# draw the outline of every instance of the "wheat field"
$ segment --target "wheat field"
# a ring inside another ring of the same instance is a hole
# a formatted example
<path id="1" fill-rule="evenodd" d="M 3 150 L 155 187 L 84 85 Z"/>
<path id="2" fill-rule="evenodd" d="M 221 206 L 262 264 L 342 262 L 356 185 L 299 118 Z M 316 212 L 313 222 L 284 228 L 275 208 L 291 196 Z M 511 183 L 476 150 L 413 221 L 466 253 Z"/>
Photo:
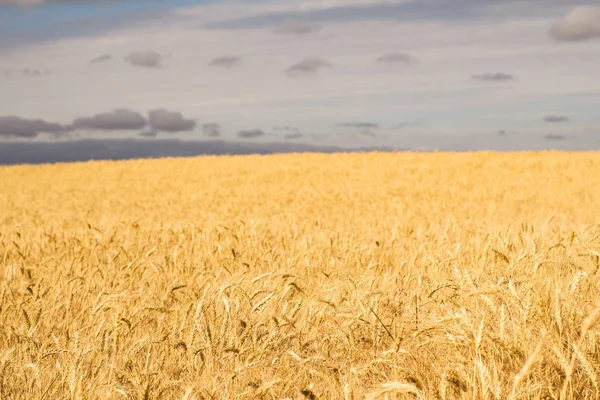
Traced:
<path id="1" fill-rule="evenodd" d="M 0 167 L 0 399 L 600 399 L 600 191 L 600 154 L 542 152 L 538 153 L 468 153 L 310 154 L 193 158 Z"/>

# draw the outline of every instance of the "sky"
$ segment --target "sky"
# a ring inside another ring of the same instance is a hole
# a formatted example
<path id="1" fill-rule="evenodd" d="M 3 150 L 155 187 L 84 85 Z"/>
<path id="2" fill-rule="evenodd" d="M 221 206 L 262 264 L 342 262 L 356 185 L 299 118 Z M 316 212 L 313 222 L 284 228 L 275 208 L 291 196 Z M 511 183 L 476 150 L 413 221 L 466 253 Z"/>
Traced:
<path id="1" fill-rule="evenodd" d="M 73 160 L 83 158 L 124 158 L 165 155 L 188 154 L 191 147 L 199 154 L 296 151 L 329 151 L 374 149 L 430 151 L 571 149 L 591 150 L 600 148 L 600 6 L 597 1 L 549 0 L 149 0 L 0 0 L 0 163 Z"/>

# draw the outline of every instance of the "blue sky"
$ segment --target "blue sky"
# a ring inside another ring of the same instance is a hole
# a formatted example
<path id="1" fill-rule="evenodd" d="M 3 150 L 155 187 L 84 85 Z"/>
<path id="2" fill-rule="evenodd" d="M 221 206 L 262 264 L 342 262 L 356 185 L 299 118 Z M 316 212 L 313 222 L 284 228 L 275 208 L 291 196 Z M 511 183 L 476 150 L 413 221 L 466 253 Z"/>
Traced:
<path id="1" fill-rule="evenodd" d="M 137 20 L 158 16 L 171 9 L 206 3 L 208 1 L 178 0 L 141 0 L 119 1 L 92 1 L 83 2 L 71 1 L 52 3 L 45 3 L 35 6 L 26 6 L 0 5 L 0 33 L 22 43 L 35 42 L 46 40 L 55 40 L 76 35 L 87 35 L 95 33 L 99 33 L 122 26 Z"/>
<path id="2" fill-rule="evenodd" d="M 2 26 L 8 33 L 21 33 L 36 30 L 43 30 L 55 27 L 60 24 L 78 22 L 94 19 L 111 21 L 117 18 L 125 21 L 129 18 L 135 17 L 137 13 L 178 8 L 206 3 L 206 1 L 192 0 L 133 0 L 131 1 L 113 1 L 109 2 L 95 1 L 81 2 L 73 1 L 41 4 L 37 6 L 28 6 L 0 5 L 0 9 L 2 13 Z"/>
<path id="3" fill-rule="evenodd" d="M 221 1 L 158 0 L 104 1 L 37 0 L 42 4 L 16 5 L 19 0 L 0 0 L 0 125 L 0 141 L 159 139 L 250 141 L 258 143 L 287 142 L 334 146 L 381 146 L 409 148 L 437 148 L 459 143 L 464 147 L 591 148 L 600 147 L 600 82 L 597 78 L 597 67 L 600 63 L 600 7 L 589 1 L 527 0 L 291 0 Z M 163 109 L 152 118 L 149 111 Z"/>

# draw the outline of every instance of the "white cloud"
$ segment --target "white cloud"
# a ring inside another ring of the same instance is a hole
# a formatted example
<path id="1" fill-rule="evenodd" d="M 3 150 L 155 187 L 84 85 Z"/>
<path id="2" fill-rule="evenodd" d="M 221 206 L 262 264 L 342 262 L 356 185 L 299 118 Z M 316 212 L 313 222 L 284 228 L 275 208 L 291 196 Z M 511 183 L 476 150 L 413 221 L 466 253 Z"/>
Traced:
<path id="1" fill-rule="evenodd" d="M 600 38 L 600 6 L 581 6 L 575 8 L 564 17 L 551 26 L 550 34 L 556 39 L 562 41 L 579 41 Z"/>

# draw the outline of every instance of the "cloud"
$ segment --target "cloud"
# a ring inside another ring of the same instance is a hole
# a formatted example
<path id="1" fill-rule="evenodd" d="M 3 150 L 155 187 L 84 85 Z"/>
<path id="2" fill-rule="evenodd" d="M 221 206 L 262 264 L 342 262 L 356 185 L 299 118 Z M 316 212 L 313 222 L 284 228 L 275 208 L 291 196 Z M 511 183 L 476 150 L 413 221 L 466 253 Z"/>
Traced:
<path id="1" fill-rule="evenodd" d="M 138 135 L 141 137 L 148 138 L 153 138 L 157 137 L 157 132 L 155 131 L 144 131 L 146 132 L 142 132 Z"/>
<path id="2" fill-rule="evenodd" d="M 314 23 L 372 21 L 441 21 L 446 20 L 458 21 L 471 20 L 483 17 L 495 17 L 500 18 L 517 15 L 532 14 L 532 9 L 539 15 L 540 4 L 550 7 L 562 2 L 561 0 L 502 0 L 494 1 L 472 0 L 430 0 L 426 1 L 396 0 L 361 0 L 357 1 L 341 0 L 316 0 L 310 2 L 312 6 L 306 7 L 308 2 L 304 2 L 304 7 L 283 7 L 279 10 L 266 10 L 262 12 L 234 16 L 205 24 L 205 28 L 228 29 L 253 29 L 278 26 L 290 21 L 296 21 L 300 18 Z"/>
<path id="3" fill-rule="evenodd" d="M 181 113 L 159 109 L 149 111 L 147 119 L 140 113 L 126 109 L 116 109 L 109 112 L 100 113 L 89 117 L 81 117 L 76 119 L 69 125 L 63 125 L 49 122 L 39 119 L 26 119 L 15 116 L 0 117 L 0 137 L 11 138 L 33 138 L 42 133 L 50 133 L 56 136 L 64 133 L 81 130 L 114 131 L 128 131 L 144 129 L 149 124 L 150 130 L 139 135 L 147 138 L 154 136 L 160 131 L 173 133 L 193 130 L 196 126 L 196 121 L 184 118 Z M 209 131 L 208 136 L 214 136 L 219 130 L 219 124 L 207 124 L 203 128 L 206 135 Z"/>
<path id="4" fill-rule="evenodd" d="M 108 61 L 112 60 L 112 56 L 107 54 L 108 55 L 103 55 L 98 57 L 91 60 L 90 63 L 99 63 Z"/>
<path id="5" fill-rule="evenodd" d="M 382 63 L 388 65 L 400 64 L 404 64 L 417 63 L 418 61 L 417 59 L 409 54 L 403 53 L 390 53 L 392 54 L 387 54 L 380 57 L 376 60 L 378 63 Z"/>
<path id="6" fill-rule="evenodd" d="M 110 112 L 101 113 L 90 117 L 86 117 L 78 118 L 72 122 L 73 127 L 77 129 L 103 130 L 105 131 L 128 130 L 136 130 L 143 129 L 147 123 L 146 118 L 142 115 L 140 113 L 125 109 L 116 109 Z"/>
<path id="7" fill-rule="evenodd" d="M 192 131 L 197 125 L 195 120 L 184 118 L 181 112 L 174 112 L 163 109 L 157 109 L 149 112 L 148 117 L 148 121 L 151 128 L 156 131 L 161 131 L 173 133 L 187 131 Z"/>
<path id="8" fill-rule="evenodd" d="M 575 8 L 564 17 L 553 24 L 550 30 L 550 34 L 555 40 L 567 42 L 582 41 L 596 38 L 600 38 L 600 6 L 581 6 Z"/>
<path id="9" fill-rule="evenodd" d="M 285 125 L 287 126 L 274 126 L 272 129 L 275 131 L 285 131 L 298 132 L 299 130 L 300 129 L 293 127 L 289 126 Z"/>
<path id="10" fill-rule="evenodd" d="M 267 143 L 253 142 L 201 141 L 159 140 L 115 139 L 111 140 L 83 140 L 52 142 L 11 142 L 3 143 L 0 147 L 0 165 L 22 164 L 27 163 L 32 164 L 62 162 L 70 162 L 96 160 L 117 160 L 168 157 L 192 157 L 202 155 L 266 154 L 283 153 L 314 152 L 330 153 L 379 150 L 380 151 L 393 151 L 389 148 L 371 148 L 367 147 L 347 148 L 336 146 L 325 146 L 294 143 L 277 142 Z"/>
<path id="11" fill-rule="evenodd" d="M 227 68 L 231 68 L 237 66 L 241 64 L 241 57 L 223 56 L 225 57 L 220 57 L 216 58 L 209 63 L 210 66 L 222 67 Z"/>
<path id="12" fill-rule="evenodd" d="M 324 68 L 328 68 L 332 66 L 330 63 L 320 58 L 314 57 L 309 57 L 289 67 L 286 71 L 287 75 L 293 77 L 297 76 L 310 75 L 314 75 L 320 70 Z"/>
<path id="13" fill-rule="evenodd" d="M 507 132 L 504 130 L 498 130 L 497 133 L 499 135 L 506 135 Z"/>
<path id="14" fill-rule="evenodd" d="M 0 119 L 0 138 L 32 138 L 36 137 L 41 133 L 48 133 L 57 136 L 64 134 L 71 131 L 70 127 L 56 123 L 48 122 L 41 119 L 27 119 L 15 116 L 2 116 Z"/>
<path id="15" fill-rule="evenodd" d="M 579 116 L 569 114 L 567 110 L 577 108 L 588 114 L 597 88 L 588 68 L 599 58 L 586 45 L 552 46 L 547 32 L 555 11 L 540 10 L 541 15 L 497 25 L 482 21 L 448 21 L 434 25 L 417 20 L 404 24 L 355 22 L 344 24 L 323 24 L 324 32 L 308 37 L 275 36 L 271 31 L 278 23 L 257 31 L 197 31 L 203 22 L 293 7 L 276 2 L 272 5 L 237 5 L 230 11 L 220 5 L 214 9 L 205 5 L 175 10 L 173 20 L 148 24 L 148 29 L 134 23 L 125 31 L 111 29 L 106 35 L 74 33 L 68 40 L 43 44 L 34 55 L 27 49 L 15 49 L 15 59 L 6 59 L 15 79 L 4 81 L 0 76 L 0 85 L 16 89 L 0 104 L 6 113 L 68 123 L 76 117 L 89 116 L 121 104 L 148 117 L 147 110 L 160 107 L 183 112 L 185 117 L 198 118 L 197 139 L 205 139 L 202 123 L 216 121 L 223 123 L 223 137 L 236 137 L 238 129 L 262 128 L 268 137 L 270 132 L 278 133 L 282 141 L 287 132 L 274 132 L 271 122 L 302 127 L 308 142 L 310 131 L 333 135 L 337 132 L 358 133 L 347 128 L 335 128 L 335 122 L 373 120 L 383 125 L 375 132 L 389 134 L 391 143 L 405 143 L 404 135 L 414 130 L 424 134 L 482 132 L 494 133 L 499 127 L 518 128 L 542 142 L 545 132 L 526 122 L 526 115 L 549 127 L 541 121 L 547 113 L 551 113 L 558 98 L 566 104 L 564 112 L 574 119 L 572 130 L 577 131 L 595 123 L 594 114 Z M 318 56 L 335 64 L 331 70 L 319 70 L 320 80 L 288 79 L 283 70 L 310 55 Z M 152 49 L 164 56 L 163 64 L 170 68 L 142 70 L 122 61 L 132 50 Z M 423 66 L 377 64 L 376 59 L 396 52 L 406 52 L 422 59 Z M 497 71 L 516 74 L 516 81 L 500 83 L 469 81 L 470 74 Z M 207 66 L 216 56 L 243 56 L 242 68 L 230 70 Z M 390 84 L 393 75 L 372 73 L 392 70 L 411 68 L 411 78 L 400 86 Z M 53 76 L 27 79 L 20 76 L 23 67 L 52 68 Z M 511 87 L 521 81 L 527 84 L 517 90 L 482 97 L 477 87 Z M 397 122 L 428 119 L 428 125 L 419 129 L 408 127 L 396 132 L 386 130 Z M 197 44 L 185 40 L 190 31 L 202 33 L 203 50 L 198 54 Z M 409 47 L 390 45 L 384 38 L 412 37 Z M 90 60 L 105 53 L 114 56 L 113 60 L 103 64 L 89 64 Z M 347 137 L 328 136 L 323 143 L 347 143 Z M 252 60 L 239 37 L 254 42 Z M 560 58 L 569 68 L 546 68 Z M 51 91 L 61 86 L 61 102 L 54 101 Z M 234 79 L 237 70 L 251 75 L 252 79 Z M 38 101 L 27 101 L 27 96 L 40 90 Z M 590 96 L 579 95 L 587 79 Z M 473 46 L 465 46 L 464 38 L 474 38 Z M 111 73 L 104 73 L 95 67 L 110 67 Z M 287 117 L 274 121 L 273 112 Z M 276 77 L 271 70 L 258 64 L 274 66 Z M 173 59 L 166 57 L 169 51 L 177 52 Z M 403 104 L 400 121 L 397 104 Z M 148 129 L 128 132 L 132 136 Z M 193 111 L 198 108 L 208 120 Z M 519 70 L 510 69 L 517 62 Z M 265 136 L 255 141 L 270 140 Z"/>
<path id="16" fill-rule="evenodd" d="M 23 70 L 23 76 L 35 77 L 44 75 L 48 75 L 50 73 L 47 71 L 43 71 L 36 69 L 27 69 Z"/>
<path id="17" fill-rule="evenodd" d="M 301 133 L 288 133 L 290 134 L 286 134 L 285 137 L 286 140 L 293 140 L 302 138 L 304 135 Z"/>
<path id="18" fill-rule="evenodd" d="M 137 51 L 130 54 L 124 59 L 134 66 L 156 68 L 162 66 L 163 56 L 158 53 L 154 51 Z"/>
<path id="19" fill-rule="evenodd" d="M 563 135 L 557 134 L 548 134 L 543 137 L 547 140 L 554 140 L 561 141 L 566 139 L 567 138 Z"/>
<path id="20" fill-rule="evenodd" d="M 221 128 L 219 124 L 217 123 L 209 123 L 207 124 L 203 124 L 202 128 L 203 132 L 204 135 L 210 137 L 217 137 L 221 136 Z"/>
<path id="21" fill-rule="evenodd" d="M 318 24 L 314 23 L 301 22 L 295 21 L 283 21 L 285 22 L 273 29 L 273 33 L 280 34 L 298 36 L 306 35 L 319 32 L 322 28 L 322 26 Z"/>
<path id="22" fill-rule="evenodd" d="M 413 122 L 406 122 L 400 123 L 390 128 L 391 129 L 402 129 L 411 126 L 417 126 L 422 124 L 423 123 L 419 121 L 415 121 Z"/>
<path id="23" fill-rule="evenodd" d="M 335 125 L 342 127 L 350 128 L 356 130 L 356 133 L 363 135 L 368 136 L 375 138 L 378 135 L 373 131 L 378 130 L 380 126 L 378 123 L 366 122 L 348 122 L 344 123 L 339 123 Z"/>
<path id="24" fill-rule="evenodd" d="M 471 79 L 476 80 L 478 80 L 486 82 L 502 82 L 514 80 L 515 78 L 513 75 L 504 73 L 485 73 L 483 74 L 479 74 L 473 75 L 472 74 Z"/>
<path id="25" fill-rule="evenodd" d="M 337 126 L 353 128 L 362 129 L 377 129 L 381 126 L 377 123 L 363 122 L 348 122 L 346 123 L 338 123 Z"/>
<path id="26" fill-rule="evenodd" d="M 243 138 L 255 138 L 264 136 L 265 134 L 262 130 L 256 129 L 254 130 L 240 130 L 238 133 L 238 137 Z"/>
<path id="27" fill-rule="evenodd" d="M 544 118 L 545 123 L 546 122 L 552 123 L 569 122 L 570 120 L 570 118 L 566 116 L 556 115 L 549 115 Z"/>

